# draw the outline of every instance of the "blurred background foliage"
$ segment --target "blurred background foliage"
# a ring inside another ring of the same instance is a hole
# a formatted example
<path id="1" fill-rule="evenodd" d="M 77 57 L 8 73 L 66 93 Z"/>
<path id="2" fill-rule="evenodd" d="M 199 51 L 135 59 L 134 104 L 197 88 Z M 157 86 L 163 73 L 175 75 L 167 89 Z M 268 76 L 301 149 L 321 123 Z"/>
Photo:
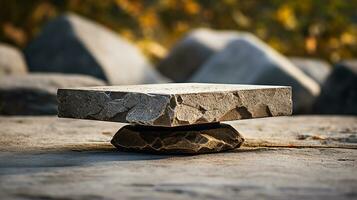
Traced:
<path id="1" fill-rule="evenodd" d="M 54 17 L 68 11 L 75 12 L 100 23 L 136 43 L 153 61 L 157 61 L 164 56 L 174 43 L 190 30 L 199 27 L 207 27 L 217 29 L 229 29 L 252 32 L 276 49 L 286 55 L 295 56 L 318 57 L 334 62 L 347 58 L 356 57 L 357 53 L 357 0 L 298 0 L 294 1 L 278 0 L 150 0 L 35 0 L 28 1 L 23 0 L 0 0 L 0 41 L 11 43 L 24 48 L 28 42 L 40 32 L 44 23 Z"/>

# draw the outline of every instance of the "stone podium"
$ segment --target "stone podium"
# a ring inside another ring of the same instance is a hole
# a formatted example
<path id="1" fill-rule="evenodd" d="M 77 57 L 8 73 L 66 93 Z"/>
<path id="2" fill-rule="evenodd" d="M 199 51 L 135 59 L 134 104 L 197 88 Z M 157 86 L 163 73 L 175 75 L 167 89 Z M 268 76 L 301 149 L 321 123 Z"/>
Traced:
<path id="1" fill-rule="evenodd" d="M 173 83 L 171 84 L 158 84 L 96 87 L 86 87 L 58 89 L 57 95 L 59 104 L 58 117 L 129 123 L 118 131 L 110 142 L 119 149 L 131 151 L 140 151 L 156 153 L 185 153 L 189 154 L 217 152 L 237 148 L 245 141 L 236 129 L 220 122 L 236 120 L 292 115 L 292 94 L 291 87 L 281 86 L 240 85 L 226 84 L 182 83 Z"/>

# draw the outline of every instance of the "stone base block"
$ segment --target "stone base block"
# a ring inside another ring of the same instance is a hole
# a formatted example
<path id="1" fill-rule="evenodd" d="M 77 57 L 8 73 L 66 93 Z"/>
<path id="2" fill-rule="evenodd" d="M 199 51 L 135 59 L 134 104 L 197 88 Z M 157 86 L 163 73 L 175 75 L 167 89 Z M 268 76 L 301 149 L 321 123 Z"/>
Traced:
<path id="1" fill-rule="evenodd" d="M 142 152 L 157 153 L 184 154 L 188 154 L 211 153 L 234 149 L 240 147 L 244 140 L 244 138 L 231 126 L 226 124 L 214 123 L 215 124 L 194 125 L 190 126 L 170 127 L 158 127 L 135 125 L 128 125 L 121 128 L 115 135 L 111 141 L 112 144 L 121 150 Z"/>

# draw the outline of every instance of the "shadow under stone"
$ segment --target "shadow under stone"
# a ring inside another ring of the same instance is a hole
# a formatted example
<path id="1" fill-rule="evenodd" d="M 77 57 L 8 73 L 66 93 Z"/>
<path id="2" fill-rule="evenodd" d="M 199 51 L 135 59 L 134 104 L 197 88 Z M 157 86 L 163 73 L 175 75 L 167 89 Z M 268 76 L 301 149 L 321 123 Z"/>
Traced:
<path id="1" fill-rule="evenodd" d="M 100 163 L 111 162 L 119 163 L 124 162 L 154 160 L 164 159 L 171 156 L 165 155 L 155 155 L 127 152 L 121 152 L 114 148 L 110 150 L 86 151 L 75 151 L 69 150 L 55 151 L 27 152 L 0 153 L 0 160 L 5 161 L 0 163 L 0 176 L 3 175 L 18 174 L 29 173 L 45 171 L 49 169 L 61 168 L 66 167 L 89 166 Z"/>

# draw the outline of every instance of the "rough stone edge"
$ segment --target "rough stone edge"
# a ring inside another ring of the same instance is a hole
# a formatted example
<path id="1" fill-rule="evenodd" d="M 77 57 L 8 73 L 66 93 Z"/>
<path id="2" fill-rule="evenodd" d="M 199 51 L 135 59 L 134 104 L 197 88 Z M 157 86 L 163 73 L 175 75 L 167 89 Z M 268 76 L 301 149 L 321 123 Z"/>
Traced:
<path id="1" fill-rule="evenodd" d="M 124 98 L 112 98 L 111 96 L 112 92 L 105 92 L 85 90 L 84 91 L 72 89 L 57 89 L 58 111 L 58 117 L 63 118 L 85 119 L 106 121 L 126 123 L 153 126 L 168 126 L 163 122 L 168 122 L 171 124 L 170 118 L 165 117 L 168 116 L 173 115 L 173 111 L 170 106 L 172 95 L 158 94 L 133 93 L 117 92 L 113 92 L 114 95 L 122 96 Z M 67 103 L 65 101 L 75 101 L 82 102 L 77 104 L 83 107 L 75 110 L 70 108 L 75 104 Z M 154 109 L 161 112 L 152 113 L 150 109 L 148 110 L 146 106 L 151 104 L 162 108 Z M 93 103 L 90 97 L 92 95 L 96 97 Z M 152 115 L 144 115 L 144 111 L 148 112 Z M 141 104 L 140 101 L 148 101 L 148 103 Z M 126 101 L 122 99 L 126 98 L 131 99 Z M 98 104 L 98 102 L 103 102 L 102 104 Z M 146 119 L 142 118 L 146 116 Z M 67 111 L 71 110 L 71 112 Z M 74 97 L 67 97 L 72 96 Z"/>
<path id="2" fill-rule="evenodd" d="M 66 89 L 58 89 L 57 93 L 58 103 L 58 117 L 65 118 L 87 119 L 107 121 L 127 123 L 152 126 L 172 127 L 197 124 L 211 123 L 225 121 L 245 119 L 268 117 L 291 115 L 292 113 L 292 91 L 291 87 L 285 87 L 281 88 L 265 89 L 268 90 L 272 90 L 276 91 L 287 90 L 286 92 L 288 96 L 285 101 L 286 106 L 289 106 L 288 111 L 279 110 L 274 112 L 272 112 L 268 105 L 265 105 L 266 113 L 262 115 L 252 116 L 252 114 L 249 110 L 250 108 L 246 106 L 235 106 L 228 110 L 219 117 L 212 120 L 208 120 L 200 117 L 192 121 L 187 121 L 178 119 L 179 112 L 178 108 L 183 96 L 191 96 L 195 94 L 175 94 L 171 95 L 165 94 L 126 93 L 124 92 L 114 92 L 114 94 L 124 93 L 124 97 L 129 96 L 135 99 L 139 98 L 141 99 L 147 97 L 148 102 L 153 102 L 157 98 L 159 102 L 163 100 L 164 102 L 160 104 L 155 104 L 155 106 L 159 105 L 162 109 L 155 109 L 161 111 L 160 113 L 149 117 L 149 120 L 144 120 L 139 117 L 144 115 L 142 112 L 146 110 L 139 107 L 140 102 L 130 107 L 126 110 L 120 110 L 123 105 L 116 107 L 114 105 L 120 103 L 120 99 L 113 98 L 109 97 L 112 93 L 86 90 Z M 61 111 L 67 108 L 69 106 L 64 103 L 67 99 L 66 98 L 71 92 L 78 93 L 83 92 L 85 93 L 84 97 L 90 95 L 94 95 L 100 98 L 102 97 L 110 99 L 109 101 L 105 100 L 106 105 L 99 105 L 100 108 L 95 109 L 89 105 L 85 106 L 95 110 L 94 112 L 86 112 L 84 116 L 80 116 L 74 113 L 69 114 Z M 254 90 L 238 90 L 234 91 L 230 91 L 211 93 L 198 93 L 198 95 L 211 95 L 215 96 L 220 95 L 231 94 L 236 97 L 240 98 L 239 94 L 247 92 L 248 93 L 256 91 Z M 202 113 L 206 111 L 200 106 L 197 107 L 186 105 L 191 108 L 195 112 Z M 120 113 L 124 116 L 125 114 L 125 120 L 116 117 Z M 98 93 L 102 93 L 105 95 L 98 96 Z M 111 113 L 108 118 L 109 109 Z M 133 110 L 134 107 L 138 108 Z"/>

